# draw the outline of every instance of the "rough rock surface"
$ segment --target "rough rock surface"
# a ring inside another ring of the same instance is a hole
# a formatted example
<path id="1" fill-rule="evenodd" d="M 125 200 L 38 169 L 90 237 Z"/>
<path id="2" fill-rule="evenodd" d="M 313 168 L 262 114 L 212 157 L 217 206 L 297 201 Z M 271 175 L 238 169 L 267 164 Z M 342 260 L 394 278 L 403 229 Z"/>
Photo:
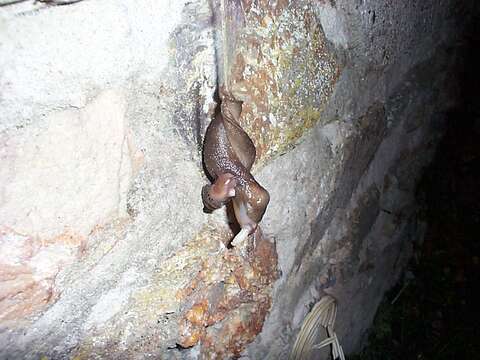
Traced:
<path id="1" fill-rule="evenodd" d="M 179 345 L 187 349 L 199 343 L 201 358 L 229 358 L 233 356 L 238 357 L 245 348 L 246 344 L 250 343 L 261 330 L 271 304 L 271 289 L 273 282 L 277 277 L 277 256 L 274 244 L 259 232 L 256 238 L 255 247 L 251 246 L 244 252 L 235 248 L 226 250 L 222 247 L 214 253 L 207 254 L 203 259 L 201 269 L 192 281 L 177 293 L 177 299 L 181 301 L 183 309 L 181 313 Z M 222 242 L 222 237 L 216 236 L 218 229 L 213 229 L 203 235 L 204 241 L 200 246 L 206 248 L 210 248 Z M 205 240 L 210 242 L 211 246 L 206 246 Z"/>
<path id="2" fill-rule="evenodd" d="M 115 0 L 86 0 L 63 6 L 27 1 L 0 7 L 0 333 L 0 359 L 137 358 L 189 359 L 242 357 L 254 359 L 286 359 L 306 313 L 325 291 L 337 298 L 339 306 L 336 329 L 346 352 L 358 349 L 384 292 L 403 270 L 414 238 L 421 238 L 422 224 L 416 221 L 414 191 L 423 166 L 429 162 L 439 136 L 445 110 L 456 101 L 452 70 L 459 33 L 458 19 L 468 13 L 467 3 L 460 6 L 452 0 L 399 2 L 387 0 L 226 1 L 228 48 L 223 52 L 221 1 Z M 225 63 L 231 91 L 245 102 L 244 126 L 259 150 L 254 174 L 269 191 L 272 199 L 262 223 L 266 241 L 259 241 L 255 250 L 225 248 L 231 235 L 226 213 L 203 214 L 200 189 L 206 181 L 201 162 L 202 137 L 215 108 L 214 93 Z"/>

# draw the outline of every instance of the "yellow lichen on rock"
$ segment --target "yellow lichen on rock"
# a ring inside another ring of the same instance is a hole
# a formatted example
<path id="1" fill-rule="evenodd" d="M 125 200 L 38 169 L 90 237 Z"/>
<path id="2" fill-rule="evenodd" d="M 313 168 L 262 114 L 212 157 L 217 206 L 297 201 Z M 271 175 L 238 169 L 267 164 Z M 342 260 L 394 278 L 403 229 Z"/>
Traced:
<path id="1" fill-rule="evenodd" d="M 253 3 L 246 15 L 246 29 L 240 36 L 238 53 L 233 57 L 235 61 L 232 67 L 233 81 L 232 90 L 237 97 L 245 101 L 242 119 L 242 125 L 252 138 L 257 148 L 258 166 L 286 151 L 308 130 L 321 120 L 321 112 L 331 94 L 338 75 L 339 69 L 335 59 L 326 46 L 326 41 L 321 25 L 317 22 L 312 9 L 297 8 L 294 4 L 272 7 L 272 5 L 260 6 Z"/>

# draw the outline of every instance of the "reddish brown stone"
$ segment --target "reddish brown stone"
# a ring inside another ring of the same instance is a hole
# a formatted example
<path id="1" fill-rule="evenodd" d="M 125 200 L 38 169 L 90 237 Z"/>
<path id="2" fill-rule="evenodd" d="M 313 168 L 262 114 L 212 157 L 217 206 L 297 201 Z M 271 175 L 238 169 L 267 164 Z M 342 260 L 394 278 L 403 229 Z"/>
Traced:
<path id="1" fill-rule="evenodd" d="M 37 239 L 31 236 L 21 234 L 8 227 L 0 227 L 0 322 L 4 325 L 9 325 L 43 309 L 46 305 L 56 300 L 58 296 L 54 288 L 54 280 L 59 271 L 78 257 L 85 245 L 85 238 L 69 232 L 47 239 Z"/>
<path id="2" fill-rule="evenodd" d="M 273 283 L 277 277 L 277 257 L 274 245 L 260 235 L 255 249 L 246 257 L 241 256 L 239 249 L 231 249 L 211 257 L 203 262 L 201 270 L 188 286 L 179 291 L 179 295 L 186 304 L 193 304 L 184 309 L 180 325 L 180 336 L 178 343 L 184 347 L 190 347 L 200 343 L 203 357 L 211 359 L 222 359 L 239 355 L 246 345 L 251 342 L 260 331 L 271 304 L 271 292 Z"/>
<path id="3" fill-rule="evenodd" d="M 197 303 L 186 313 L 185 318 L 193 325 L 197 326 L 201 326 L 205 325 L 206 321 L 206 317 L 208 308 L 208 302 L 204 299 L 201 303 Z"/>

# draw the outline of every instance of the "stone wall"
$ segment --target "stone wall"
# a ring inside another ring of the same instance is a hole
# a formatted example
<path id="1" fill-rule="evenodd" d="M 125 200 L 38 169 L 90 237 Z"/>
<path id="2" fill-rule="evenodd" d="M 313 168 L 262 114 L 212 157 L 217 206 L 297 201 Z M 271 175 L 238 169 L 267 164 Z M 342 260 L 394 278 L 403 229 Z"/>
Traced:
<path id="1" fill-rule="evenodd" d="M 460 38 L 459 20 L 469 9 L 450 0 L 406 1 L 240 1 L 226 0 L 227 49 L 223 43 L 221 3 L 217 0 L 172 1 L 164 0 L 86 0 L 65 5 L 28 1 L 0 6 L 0 282 L 0 358 L 164 358 L 168 359 L 248 357 L 252 359 L 286 359 L 306 312 L 325 292 L 337 297 L 339 307 L 336 328 L 347 353 L 360 347 L 383 293 L 393 284 L 406 264 L 414 240 L 421 238 L 423 225 L 416 220 L 415 188 L 423 167 L 429 162 L 441 131 L 445 111 L 455 103 L 455 45 Z M 218 76 L 223 80 L 223 66 L 227 67 L 228 82 L 236 96 L 245 101 L 242 124 L 257 146 L 255 175 L 270 192 L 271 202 L 261 225 L 265 238 L 252 253 L 224 247 L 232 236 L 225 211 L 204 214 L 199 190 L 207 182 L 200 159 L 203 135 L 216 106 L 214 99 Z"/>

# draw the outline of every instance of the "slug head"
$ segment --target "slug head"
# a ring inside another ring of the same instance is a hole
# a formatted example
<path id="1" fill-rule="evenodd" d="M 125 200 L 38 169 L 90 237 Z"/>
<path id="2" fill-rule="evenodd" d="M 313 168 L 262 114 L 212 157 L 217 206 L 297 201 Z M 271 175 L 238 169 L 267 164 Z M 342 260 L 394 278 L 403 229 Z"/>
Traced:
<path id="1" fill-rule="evenodd" d="M 204 205 L 207 210 L 212 211 L 221 207 L 227 203 L 236 193 L 235 188 L 237 185 L 237 181 L 233 175 L 229 173 L 224 173 L 217 177 L 216 181 L 211 185 L 205 185 L 202 189 L 202 197 Z"/>

